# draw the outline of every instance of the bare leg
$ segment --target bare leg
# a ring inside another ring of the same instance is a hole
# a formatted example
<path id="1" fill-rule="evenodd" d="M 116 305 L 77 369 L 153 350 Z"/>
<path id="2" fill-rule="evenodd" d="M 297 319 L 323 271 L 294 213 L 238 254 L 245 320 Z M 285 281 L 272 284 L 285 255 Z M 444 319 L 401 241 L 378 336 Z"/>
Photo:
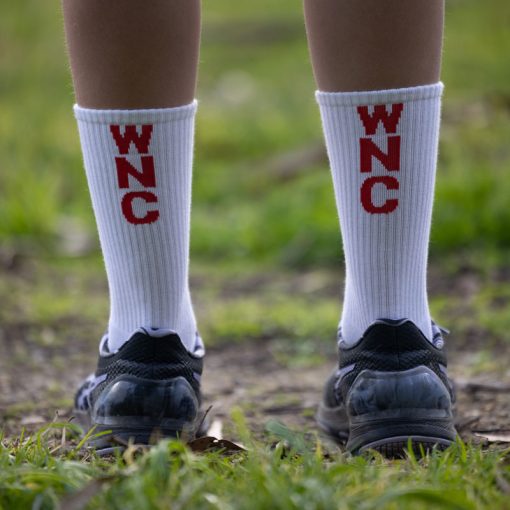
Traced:
<path id="1" fill-rule="evenodd" d="M 328 92 L 390 89 L 435 83 L 439 79 L 441 56 L 444 4 L 442 0 L 304 0 L 306 25 L 315 77 L 320 90 Z"/>
<path id="2" fill-rule="evenodd" d="M 200 27 L 200 0 L 152 0 L 148 3 L 141 0 L 106 1 L 102 0 L 63 0 L 64 19 L 77 102 L 83 107 L 94 108 L 123 109 L 171 107 L 190 103 L 194 97 L 196 82 Z"/>

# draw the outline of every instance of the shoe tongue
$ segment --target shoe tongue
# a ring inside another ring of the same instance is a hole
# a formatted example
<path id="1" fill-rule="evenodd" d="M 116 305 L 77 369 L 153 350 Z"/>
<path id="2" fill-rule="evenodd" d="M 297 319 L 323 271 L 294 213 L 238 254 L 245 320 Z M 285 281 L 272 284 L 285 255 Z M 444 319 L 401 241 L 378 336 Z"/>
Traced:
<path id="1" fill-rule="evenodd" d="M 151 337 L 156 338 L 160 338 L 165 337 L 171 335 L 177 335 L 176 331 L 175 331 L 171 329 L 160 328 L 142 327 L 135 331 L 135 333 L 142 333 L 146 334 Z"/>
<path id="2" fill-rule="evenodd" d="M 100 356 L 107 357 L 115 354 L 129 343 L 143 335 L 142 338 L 157 339 L 163 338 L 173 334 L 178 337 L 174 330 L 157 328 L 142 328 L 142 327 L 135 330 L 131 336 L 116 350 L 111 350 L 109 343 L 108 335 L 106 334 L 103 336 L 100 342 L 99 349 Z"/>
<path id="3" fill-rule="evenodd" d="M 398 319 L 391 319 L 381 318 L 374 321 L 368 329 L 375 324 L 382 324 L 392 326 L 400 326 L 406 323 L 407 322 L 413 322 L 409 320 L 411 319 L 406 318 Z"/>
<path id="4" fill-rule="evenodd" d="M 202 340 L 198 332 L 195 333 L 195 342 L 192 350 L 188 349 L 182 342 L 177 332 L 171 329 L 159 328 L 142 327 L 135 332 L 145 334 L 152 338 L 161 338 L 166 337 L 171 335 L 175 335 L 186 349 L 190 353 L 197 357 L 203 357 L 205 353 L 205 348 Z"/>

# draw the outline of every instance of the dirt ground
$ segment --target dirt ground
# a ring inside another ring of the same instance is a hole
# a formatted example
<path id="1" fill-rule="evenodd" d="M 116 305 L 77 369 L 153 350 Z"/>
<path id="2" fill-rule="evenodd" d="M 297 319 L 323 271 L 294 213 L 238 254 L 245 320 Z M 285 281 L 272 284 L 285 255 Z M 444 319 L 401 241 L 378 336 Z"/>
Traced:
<path id="1" fill-rule="evenodd" d="M 22 427 L 33 429 L 53 419 L 58 412 L 59 420 L 71 419 L 72 392 L 93 367 L 96 354 L 95 341 L 86 337 L 87 319 L 80 322 L 79 315 L 68 317 L 64 314 L 54 328 L 46 325 L 47 333 L 34 342 L 32 332 L 39 327 L 23 315 L 0 326 L 0 426 L 7 435 L 18 435 Z M 334 345 L 328 361 L 302 365 L 285 364 L 279 361 L 277 339 L 267 338 L 226 345 L 214 346 L 208 349 L 204 380 L 205 402 L 212 406 L 211 415 L 214 419 L 217 433 L 219 423 L 228 434 L 230 410 L 238 405 L 245 414 L 249 424 L 257 435 L 261 435 L 268 420 L 275 419 L 292 429 L 314 431 L 314 415 L 324 382 L 335 365 Z M 457 389 L 457 428 L 463 439 L 486 443 L 510 443 L 510 341 L 493 341 L 489 350 L 475 333 L 465 332 L 447 337 L 450 364 L 449 370 Z M 449 281 L 437 279 L 432 288 L 435 295 L 473 288 L 472 275 L 460 272 Z M 27 282 L 4 272 L 4 298 L 9 290 L 23 285 Z M 58 340 L 63 331 L 77 331 L 73 343 Z M 30 313 L 18 303 L 19 313 Z M 69 283 L 63 280 L 63 293 Z M 252 284 L 250 292 L 258 292 Z"/>
<path id="2" fill-rule="evenodd" d="M 240 405 L 252 424 L 260 430 L 269 419 L 275 419 L 294 429 L 311 431 L 314 427 L 314 415 L 324 382 L 335 365 L 334 361 L 315 367 L 289 369 L 277 364 L 271 354 L 271 340 L 261 345 L 248 344 L 232 350 L 213 350 L 210 356 L 205 386 L 208 401 L 214 406 L 215 415 L 228 420 L 228 410 L 235 405 Z M 453 350 L 450 354 L 450 372 L 456 384 L 457 394 L 456 417 L 457 429 L 464 439 L 479 442 L 510 442 L 510 378 L 502 379 L 487 373 L 471 380 L 461 377 L 471 356 Z"/>

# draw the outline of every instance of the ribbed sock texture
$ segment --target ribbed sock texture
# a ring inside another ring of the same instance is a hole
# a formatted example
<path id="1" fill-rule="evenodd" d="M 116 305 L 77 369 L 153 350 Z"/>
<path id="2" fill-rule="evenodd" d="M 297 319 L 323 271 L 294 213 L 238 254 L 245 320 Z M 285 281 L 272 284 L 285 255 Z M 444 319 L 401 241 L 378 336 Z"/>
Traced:
<path id="1" fill-rule="evenodd" d="M 335 93 L 317 92 L 332 175 L 342 234 L 346 266 L 346 277 L 343 310 L 340 325 L 342 339 L 351 344 L 357 341 L 374 321 L 380 318 L 397 319 L 407 318 L 413 321 L 430 341 L 432 334 L 426 287 L 426 270 L 433 199 L 440 116 L 440 103 L 443 85 L 437 84 L 401 89 L 363 92 Z"/>
<path id="2" fill-rule="evenodd" d="M 196 324 L 190 297 L 188 283 L 189 238 L 195 103 L 183 107 L 145 110 L 97 110 L 75 107 L 86 172 L 107 273 L 110 293 L 110 315 L 108 331 L 108 347 L 114 352 L 140 327 L 174 330 L 188 349 L 193 350 L 196 337 Z"/>

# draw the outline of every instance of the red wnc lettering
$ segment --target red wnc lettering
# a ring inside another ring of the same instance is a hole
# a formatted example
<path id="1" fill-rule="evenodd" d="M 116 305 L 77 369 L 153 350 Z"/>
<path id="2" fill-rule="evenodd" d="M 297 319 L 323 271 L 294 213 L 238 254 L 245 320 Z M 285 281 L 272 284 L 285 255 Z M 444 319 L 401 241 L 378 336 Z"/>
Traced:
<path id="1" fill-rule="evenodd" d="M 134 224 L 149 224 L 158 220 L 159 216 L 159 210 L 147 210 L 144 216 L 135 216 L 133 209 L 133 200 L 138 199 L 144 200 L 147 203 L 157 203 L 158 201 L 157 197 L 154 193 L 145 191 L 138 191 L 126 193 L 122 199 L 121 204 L 122 210 L 125 217 L 128 222 Z"/>
<path id="2" fill-rule="evenodd" d="M 379 122 L 382 122 L 386 133 L 395 133 L 398 125 L 403 107 L 403 103 L 396 103 L 391 105 L 391 114 L 388 113 L 385 105 L 375 105 L 372 114 L 369 115 L 368 106 L 359 106 L 357 109 L 358 114 L 362 122 L 365 129 L 366 135 L 375 135 Z"/>
<path id="3" fill-rule="evenodd" d="M 387 214 L 393 212 L 398 206 L 398 199 L 387 199 L 382 205 L 378 206 L 374 204 L 372 195 L 373 187 L 377 184 L 382 184 L 389 190 L 399 190 L 399 183 L 396 178 L 388 176 L 377 176 L 367 178 L 362 185 L 361 190 L 361 203 L 363 207 L 368 213 L 375 214 Z"/>
<path id="4" fill-rule="evenodd" d="M 154 158 L 148 155 L 140 157 L 141 171 L 131 164 L 126 157 L 115 157 L 118 185 L 120 189 L 130 188 L 130 176 L 145 188 L 156 188 L 156 182 Z M 140 134 L 135 125 L 125 125 L 123 135 L 119 125 L 110 125 L 110 131 L 121 155 L 128 155 L 132 143 L 139 154 L 148 154 L 153 128 L 153 125 L 142 125 Z M 152 223 L 158 221 L 160 214 L 158 209 L 147 209 L 142 216 L 135 215 L 134 204 L 135 199 L 141 200 L 148 204 L 158 203 L 158 198 L 155 193 L 148 191 L 132 191 L 125 194 L 121 201 L 121 208 L 124 216 L 128 222 L 135 225 Z"/>
<path id="5" fill-rule="evenodd" d="M 360 138 L 360 168 L 361 172 L 372 172 L 372 158 L 377 158 L 388 171 L 396 171 L 400 170 L 400 146 L 401 136 L 389 136 L 387 139 L 387 153 L 383 152 L 374 142 L 371 138 Z"/>
<path id="6" fill-rule="evenodd" d="M 139 134 L 135 125 L 125 125 L 124 134 L 121 134 L 119 125 L 110 125 L 110 130 L 117 146 L 120 154 L 128 154 L 131 143 L 134 144 L 139 154 L 144 154 L 148 153 L 153 127 L 152 125 L 141 125 L 141 134 Z"/>
<path id="7" fill-rule="evenodd" d="M 129 180 L 129 176 L 133 177 L 141 184 L 145 187 L 156 187 L 156 180 L 154 162 L 153 156 L 142 156 L 141 159 L 142 170 L 140 171 L 135 167 L 124 157 L 115 157 L 118 181 L 119 188 L 130 188 Z"/>

